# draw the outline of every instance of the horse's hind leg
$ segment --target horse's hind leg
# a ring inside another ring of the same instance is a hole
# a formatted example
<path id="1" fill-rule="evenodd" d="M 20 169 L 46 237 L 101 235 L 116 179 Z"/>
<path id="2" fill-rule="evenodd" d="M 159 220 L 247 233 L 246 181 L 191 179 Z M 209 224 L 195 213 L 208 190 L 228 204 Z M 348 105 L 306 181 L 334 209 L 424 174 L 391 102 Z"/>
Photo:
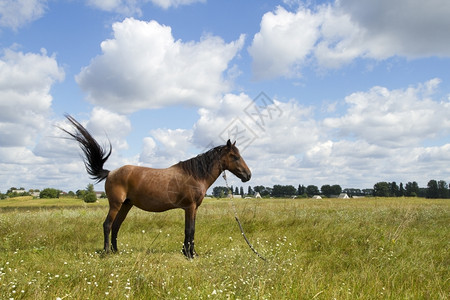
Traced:
<path id="1" fill-rule="evenodd" d="M 126 217 L 129 211 L 132 207 L 133 206 L 128 198 L 122 205 L 112 225 L 112 232 L 111 237 L 112 249 L 113 251 L 117 251 L 117 238 L 118 232 L 122 223 Z"/>
<path id="2" fill-rule="evenodd" d="M 114 207 L 110 207 L 108 214 L 103 224 L 104 236 L 104 250 L 105 252 L 109 252 L 110 250 L 110 244 L 109 237 L 111 230 L 112 225 L 115 219 L 118 212 L 118 209 Z"/>

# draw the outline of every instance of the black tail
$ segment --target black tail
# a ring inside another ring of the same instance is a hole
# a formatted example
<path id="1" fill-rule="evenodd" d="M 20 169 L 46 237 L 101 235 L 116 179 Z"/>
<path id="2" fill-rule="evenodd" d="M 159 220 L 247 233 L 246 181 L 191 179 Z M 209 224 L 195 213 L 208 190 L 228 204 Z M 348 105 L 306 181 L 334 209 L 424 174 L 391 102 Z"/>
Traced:
<path id="1" fill-rule="evenodd" d="M 109 149 L 110 147 L 108 154 L 83 126 L 70 115 L 64 115 L 70 122 L 76 130 L 76 132 L 72 133 L 62 128 L 60 128 L 78 142 L 85 156 L 84 161 L 87 173 L 92 177 L 90 178 L 96 180 L 96 184 L 97 183 L 107 178 L 110 171 L 103 168 L 104 164 L 111 154 L 112 147 L 110 142 Z"/>

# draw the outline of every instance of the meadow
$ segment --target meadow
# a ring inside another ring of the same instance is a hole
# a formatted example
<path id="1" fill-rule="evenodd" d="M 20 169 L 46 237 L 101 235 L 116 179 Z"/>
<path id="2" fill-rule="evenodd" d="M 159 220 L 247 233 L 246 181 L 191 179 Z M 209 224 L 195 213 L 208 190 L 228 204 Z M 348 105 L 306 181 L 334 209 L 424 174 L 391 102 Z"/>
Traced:
<path id="1" fill-rule="evenodd" d="M 91 205 L 75 199 L 37 200 L 23 198 L 0 201 L 0 299 L 436 299 L 450 299 L 450 200 L 409 198 L 321 199 L 239 199 L 234 200 L 241 223 L 249 240 L 266 261 L 261 260 L 249 248 L 242 237 L 229 199 L 207 199 L 199 209 L 196 230 L 196 249 L 200 257 L 188 261 L 181 253 L 184 230 L 184 217 L 182 209 L 156 214 L 132 208 L 119 233 L 119 253 L 106 255 L 100 251 L 103 243 L 102 225 L 107 211 L 106 199 Z"/>

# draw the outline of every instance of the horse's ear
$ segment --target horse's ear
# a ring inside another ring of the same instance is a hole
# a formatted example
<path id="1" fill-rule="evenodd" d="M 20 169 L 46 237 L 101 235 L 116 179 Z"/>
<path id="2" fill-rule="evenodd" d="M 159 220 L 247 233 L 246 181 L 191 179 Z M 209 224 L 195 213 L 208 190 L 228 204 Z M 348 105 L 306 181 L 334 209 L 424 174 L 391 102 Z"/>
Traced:
<path id="1" fill-rule="evenodd" d="M 231 149 L 232 145 L 230 139 L 228 139 L 226 146 L 230 149 Z"/>
<path id="2" fill-rule="evenodd" d="M 235 146 L 236 142 L 236 141 L 231 145 L 234 146 Z"/>

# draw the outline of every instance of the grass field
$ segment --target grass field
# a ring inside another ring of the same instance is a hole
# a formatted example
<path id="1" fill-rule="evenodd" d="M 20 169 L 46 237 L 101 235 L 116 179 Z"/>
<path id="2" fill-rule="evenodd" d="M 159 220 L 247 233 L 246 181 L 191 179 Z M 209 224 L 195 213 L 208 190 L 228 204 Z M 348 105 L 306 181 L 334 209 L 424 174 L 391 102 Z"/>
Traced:
<path id="1" fill-rule="evenodd" d="M 186 260 L 181 253 L 184 230 L 184 218 L 182 209 L 156 214 L 133 209 L 119 232 L 119 254 L 101 255 L 102 239 L 102 224 L 107 212 L 106 201 L 88 205 L 79 200 L 64 199 L 49 201 L 25 199 L 0 201 L 0 299 L 244 299 L 450 299 L 450 201 L 409 198 L 326 199 L 320 200 L 296 199 L 235 200 L 238 214 L 247 236 L 254 246 L 268 261 L 261 260 L 250 250 L 242 237 L 236 222 L 230 200 L 207 200 L 199 209 L 196 231 L 196 249 L 200 256 L 192 261 Z"/>

